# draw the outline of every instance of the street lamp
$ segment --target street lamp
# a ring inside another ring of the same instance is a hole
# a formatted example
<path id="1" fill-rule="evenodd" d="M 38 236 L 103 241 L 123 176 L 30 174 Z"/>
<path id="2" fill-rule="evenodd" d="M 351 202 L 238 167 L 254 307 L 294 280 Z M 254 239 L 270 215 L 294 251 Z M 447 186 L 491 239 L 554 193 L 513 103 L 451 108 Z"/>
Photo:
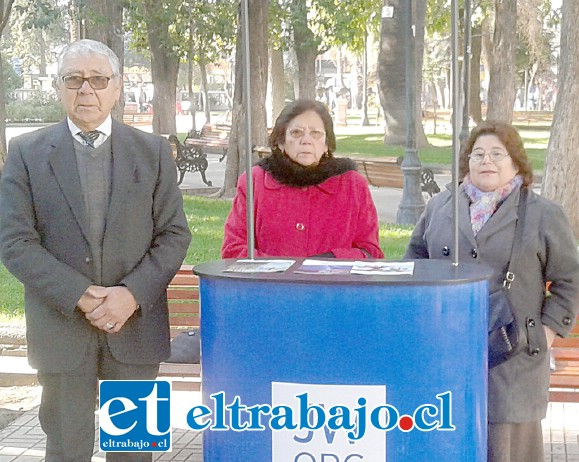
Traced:
<path id="1" fill-rule="evenodd" d="M 413 0 L 406 0 L 406 63 L 405 67 L 406 77 L 407 123 L 407 139 L 405 152 L 401 167 L 404 177 L 404 183 L 403 194 L 397 214 L 397 223 L 415 225 L 424 209 L 424 202 L 420 185 L 421 164 L 416 147 L 416 112 L 415 73 L 415 28 L 413 19 Z"/>

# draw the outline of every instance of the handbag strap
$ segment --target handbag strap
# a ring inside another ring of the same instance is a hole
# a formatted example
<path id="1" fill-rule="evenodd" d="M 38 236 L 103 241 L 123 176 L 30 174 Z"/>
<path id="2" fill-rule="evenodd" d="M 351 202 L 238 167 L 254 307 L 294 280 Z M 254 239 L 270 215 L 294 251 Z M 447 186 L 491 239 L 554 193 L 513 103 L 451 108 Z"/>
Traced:
<path id="1" fill-rule="evenodd" d="M 519 258 L 522 244 L 522 240 L 524 224 L 526 212 L 527 198 L 528 192 L 527 187 L 522 186 L 520 190 L 517 219 L 516 221 L 514 239 L 509 263 L 503 284 L 506 290 L 510 289 L 512 283 L 515 279 L 515 268 Z"/>

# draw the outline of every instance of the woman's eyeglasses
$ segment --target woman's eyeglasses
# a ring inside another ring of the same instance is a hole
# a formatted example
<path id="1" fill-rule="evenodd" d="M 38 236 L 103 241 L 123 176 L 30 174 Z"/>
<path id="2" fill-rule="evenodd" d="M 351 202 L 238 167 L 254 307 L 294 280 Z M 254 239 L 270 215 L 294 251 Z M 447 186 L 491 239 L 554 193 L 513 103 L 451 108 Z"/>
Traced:
<path id="1" fill-rule="evenodd" d="M 318 140 L 326 136 L 326 132 L 322 130 L 314 129 L 308 131 L 302 128 L 295 127 L 287 130 L 287 131 L 290 136 L 295 139 L 300 139 L 304 137 L 306 133 L 310 135 L 311 138 Z"/>
<path id="2" fill-rule="evenodd" d="M 71 75 L 67 76 L 63 76 L 62 78 L 65 88 L 70 89 L 80 89 L 86 80 L 93 90 L 102 90 L 107 88 L 108 84 L 112 77 L 101 76 L 83 77 L 75 75 Z"/>
<path id="3" fill-rule="evenodd" d="M 505 158 L 509 156 L 509 154 L 503 151 L 495 151 L 489 152 L 477 151 L 471 153 L 468 157 L 471 161 L 476 162 L 482 163 L 487 156 L 489 156 L 490 161 L 494 163 L 498 163 Z"/>

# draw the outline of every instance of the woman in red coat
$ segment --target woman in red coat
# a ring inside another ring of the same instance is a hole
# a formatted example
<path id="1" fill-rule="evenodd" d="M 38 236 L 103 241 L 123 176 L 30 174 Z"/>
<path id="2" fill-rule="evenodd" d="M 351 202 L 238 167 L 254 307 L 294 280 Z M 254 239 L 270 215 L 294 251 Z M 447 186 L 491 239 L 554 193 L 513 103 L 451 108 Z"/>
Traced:
<path id="1" fill-rule="evenodd" d="M 253 168 L 255 227 L 255 256 L 320 257 L 347 259 L 384 258 L 379 245 L 377 213 L 365 179 L 356 171 L 355 164 L 349 159 L 334 157 L 336 141 L 331 117 L 323 103 L 309 100 L 299 100 L 286 106 L 278 118 L 270 137 L 271 156 L 261 161 Z M 239 258 L 247 256 L 246 214 L 246 181 L 244 173 L 238 180 L 237 192 L 232 209 L 226 221 L 222 258 Z"/>

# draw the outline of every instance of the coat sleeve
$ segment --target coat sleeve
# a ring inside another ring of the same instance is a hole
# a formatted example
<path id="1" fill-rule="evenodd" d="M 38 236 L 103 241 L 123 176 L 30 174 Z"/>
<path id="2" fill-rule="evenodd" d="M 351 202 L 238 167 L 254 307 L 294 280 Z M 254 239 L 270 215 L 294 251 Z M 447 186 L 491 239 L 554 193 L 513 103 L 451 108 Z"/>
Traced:
<path id="1" fill-rule="evenodd" d="M 221 253 L 222 258 L 245 258 L 248 256 L 247 243 L 247 228 L 246 201 L 247 197 L 246 190 L 246 174 L 244 173 L 238 178 L 237 191 L 233 203 L 232 208 L 226 220 L 224 227 L 224 239 L 222 244 Z M 256 241 L 256 246 L 254 250 L 254 256 L 259 257 L 265 257 L 270 256 L 258 250 L 258 244 Z"/>
<path id="2" fill-rule="evenodd" d="M 428 246 L 426 238 L 426 231 L 435 203 L 435 198 L 428 203 L 413 231 L 404 256 L 405 259 L 426 259 L 430 258 L 428 250 Z"/>
<path id="3" fill-rule="evenodd" d="M 242 258 L 247 257 L 246 210 L 246 199 L 245 172 L 238 179 L 236 196 L 233 201 L 232 208 L 224 224 L 224 237 L 221 250 L 221 254 L 222 258 Z"/>
<path id="4" fill-rule="evenodd" d="M 5 163 L 0 181 L 0 256 L 7 269 L 26 287 L 33 290 L 37 296 L 41 296 L 46 304 L 68 315 L 72 315 L 78 301 L 82 295 L 91 284 L 91 280 L 70 266 L 62 262 L 43 247 L 41 237 L 36 228 L 36 221 L 34 201 L 27 165 L 23 155 L 22 149 L 17 140 L 12 140 L 9 147 L 7 159 Z"/>
<path id="5" fill-rule="evenodd" d="M 365 180 L 363 180 L 363 184 L 358 184 L 359 205 L 357 210 L 351 210 L 350 213 L 357 213 L 358 217 L 357 223 L 352 240 L 352 246 L 349 248 L 336 248 L 330 249 L 337 259 L 356 259 L 379 258 L 385 258 L 380 246 L 379 239 L 379 223 L 376 208 Z"/>
<path id="6" fill-rule="evenodd" d="M 571 227 L 563 210 L 559 205 L 550 203 L 542 217 L 542 222 L 540 228 L 544 232 L 545 254 L 545 280 L 551 281 L 550 296 L 545 299 L 542 311 L 542 323 L 550 327 L 560 336 L 565 336 L 571 331 L 579 309 L 579 263 L 576 244 Z"/>

